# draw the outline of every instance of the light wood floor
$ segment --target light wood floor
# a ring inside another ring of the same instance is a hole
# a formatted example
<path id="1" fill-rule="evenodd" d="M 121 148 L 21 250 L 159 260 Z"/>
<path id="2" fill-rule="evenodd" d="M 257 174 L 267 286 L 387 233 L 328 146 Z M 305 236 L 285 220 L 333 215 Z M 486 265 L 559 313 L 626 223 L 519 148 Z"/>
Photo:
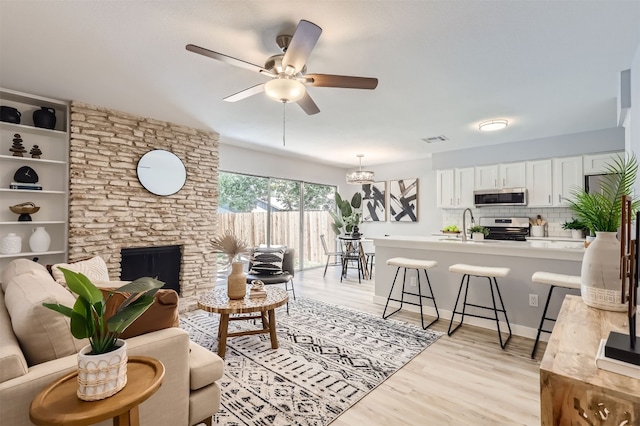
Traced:
<path id="1" fill-rule="evenodd" d="M 539 425 L 539 362 L 546 345 L 540 342 L 536 361 L 530 358 L 533 340 L 514 336 L 504 351 L 499 346 L 496 332 L 464 324 L 451 338 L 446 335 L 448 321 L 442 319 L 431 327 L 445 333 L 442 337 L 333 422 L 331 426 L 379 425 Z M 295 277 L 296 295 L 336 304 L 378 315 L 382 314 L 383 307 L 372 303 L 374 280 L 358 282 L 354 272 L 349 271 L 350 278 L 339 283 L 339 268 L 330 266 L 324 279 L 323 268 L 300 272 Z M 401 311 L 392 318 L 420 326 L 419 314 Z"/>

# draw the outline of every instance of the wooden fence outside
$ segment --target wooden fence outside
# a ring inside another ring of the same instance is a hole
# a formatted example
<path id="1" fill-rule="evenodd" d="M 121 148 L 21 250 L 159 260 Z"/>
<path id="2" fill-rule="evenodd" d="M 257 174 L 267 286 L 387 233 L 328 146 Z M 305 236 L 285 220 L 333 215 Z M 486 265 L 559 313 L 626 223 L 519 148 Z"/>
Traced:
<path id="1" fill-rule="evenodd" d="M 321 242 L 320 235 L 324 234 L 329 245 L 335 236 L 331 227 L 332 219 L 327 211 L 305 211 L 303 215 L 304 230 L 303 249 L 303 261 L 304 268 L 322 265 L 327 261 Z M 251 246 L 266 244 L 267 222 L 267 212 L 251 212 L 247 213 L 218 213 L 218 225 L 220 234 L 230 229 L 235 235 L 245 240 Z M 271 245 L 285 245 L 299 251 L 300 229 L 300 211 L 288 211 L 284 212 L 271 212 Z M 298 263 L 299 252 L 296 257 L 296 267 L 301 269 Z"/>

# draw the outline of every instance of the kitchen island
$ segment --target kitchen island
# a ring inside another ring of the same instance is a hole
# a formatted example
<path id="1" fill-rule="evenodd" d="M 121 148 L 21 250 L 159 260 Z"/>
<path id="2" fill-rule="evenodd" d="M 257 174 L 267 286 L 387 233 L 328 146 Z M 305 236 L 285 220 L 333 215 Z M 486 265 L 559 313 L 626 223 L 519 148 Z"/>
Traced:
<path id="1" fill-rule="evenodd" d="M 424 237 L 402 236 L 374 237 L 376 265 L 374 303 L 385 305 L 397 269 L 386 265 L 386 260 L 393 257 L 402 257 L 438 261 L 438 266 L 429 270 L 429 277 L 441 316 L 441 321 L 449 322 L 462 276 L 448 271 L 449 266 L 456 263 L 463 263 L 481 266 L 506 267 L 511 269 L 509 276 L 498 281 L 510 323 L 514 334 L 531 338 L 535 337 L 549 287 L 531 282 L 533 272 L 542 271 L 579 276 L 584 252 L 583 242 L 551 241 L 504 241 L 488 240 L 477 242 L 471 240 L 463 241 L 459 238 L 436 236 Z M 491 304 L 488 279 L 483 278 L 472 278 L 467 299 L 472 303 L 487 305 Z M 556 289 L 549 310 L 554 317 L 563 302 L 559 294 L 568 293 L 563 289 Z M 495 322 L 466 316 L 464 324 L 471 324 L 495 330 Z M 407 291 L 415 292 L 410 277 L 415 277 L 415 269 L 407 272 Z M 398 276 L 400 283 L 395 285 L 393 297 L 400 299 L 402 275 Z M 529 306 L 530 294 L 538 295 L 538 307 Z M 435 316 L 435 311 L 427 300 L 426 313 Z M 418 306 L 405 305 L 404 309 L 418 312 Z M 423 272 L 421 272 L 422 285 L 426 286 Z M 540 338 L 544 340 L 549 336 L 544 334 Z M 392 302 L 389 306 L 400 306 Z"/>

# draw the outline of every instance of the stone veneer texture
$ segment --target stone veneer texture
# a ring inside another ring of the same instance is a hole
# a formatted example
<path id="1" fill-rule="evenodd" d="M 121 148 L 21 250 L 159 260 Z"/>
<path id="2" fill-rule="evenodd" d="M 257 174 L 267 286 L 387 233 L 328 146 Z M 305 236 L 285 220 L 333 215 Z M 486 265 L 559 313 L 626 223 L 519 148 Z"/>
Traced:
<path id="1" fill-rule="evenodd" d="M 182 312 L 195 309 L 199 295 L 215 286 L 215 255 L 211 254 L 210 241 L 217 229 L 218 171 L 218 134 L 199 130 L 73 101 L 70 110 L 70 170 L 69 257 L 71 261 L 92 255 L 99 255 L 105 259 L 112 280 L 120 277 L 121 249 L 152 246 L 180 245 L 182 249 L 182 262 L 180 274 L 181 299 L 179 308 Z M 138 182 L 136 171 L 137 164 L 142 155 L 153 149 L 164 149 L 174 153 L 185 163 L 187 178 L 184 187 L 174 195 L 158 196 L 150 193 Z"/>

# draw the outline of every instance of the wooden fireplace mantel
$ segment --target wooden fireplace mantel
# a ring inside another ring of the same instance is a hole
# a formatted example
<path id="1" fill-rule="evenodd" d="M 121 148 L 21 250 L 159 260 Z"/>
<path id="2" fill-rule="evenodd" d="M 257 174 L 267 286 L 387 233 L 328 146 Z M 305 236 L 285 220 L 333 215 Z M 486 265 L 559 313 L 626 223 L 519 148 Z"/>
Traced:
<path id="1" fill-rule="evenodd" d="M 613 425 L 626 424 L 640 424 L 640 380 L 601 369 L 596 366 L 595 359 L 601 339 L 606 339 L 610 331 L 628 332 L 628 318 L 626 313 L 612 312 L 588 307 L 579 296 L 567 295 L 564 301 L 540 366 L 541 410 L 541 425 L 562 425 L 566 424 L 585 425 Z"/>

